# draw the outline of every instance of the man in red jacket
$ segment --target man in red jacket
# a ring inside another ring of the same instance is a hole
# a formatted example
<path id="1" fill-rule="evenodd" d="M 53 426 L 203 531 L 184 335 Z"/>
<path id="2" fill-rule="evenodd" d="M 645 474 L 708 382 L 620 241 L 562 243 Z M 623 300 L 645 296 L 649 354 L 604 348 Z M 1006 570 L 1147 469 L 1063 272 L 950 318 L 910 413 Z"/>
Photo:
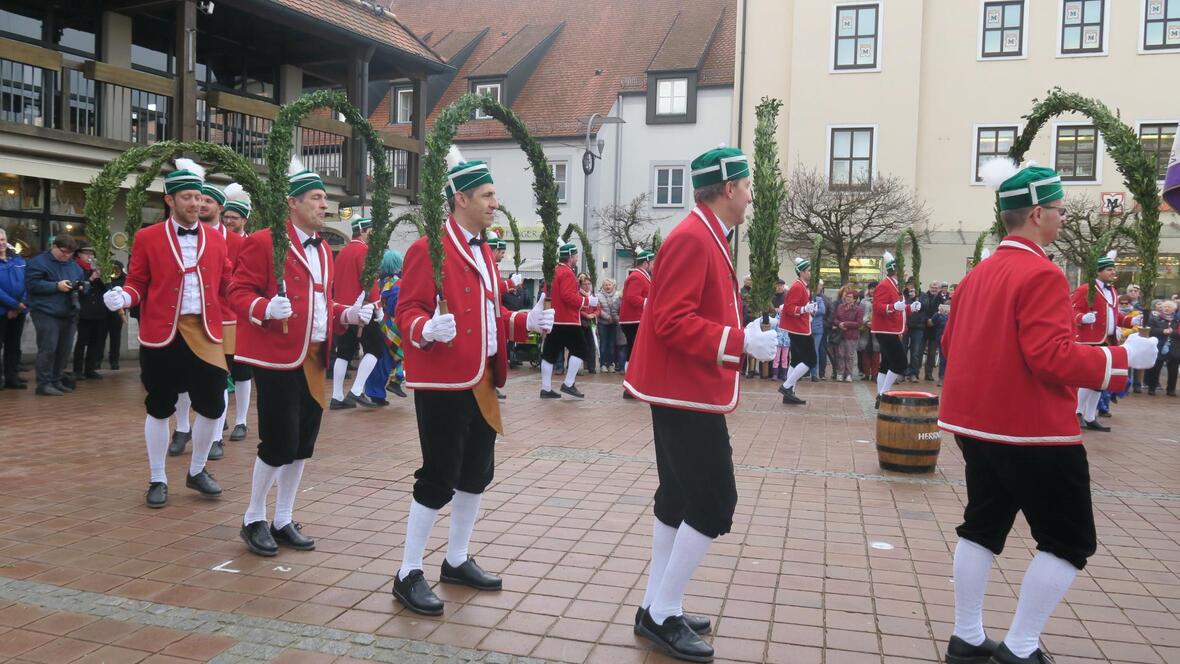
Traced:
<path id="1" fill-rule="evenodd" d="M 552 378 L 555 364 L 568 349 L 569 354 L 565 380 L 559 389 L 563 393 L 579 398 L 586 396 L 575 387 L 576 376 L 587 355 L 586 339 L 581 326 L 581 312 L 583 307 L 597 307 L 598 301 L 596 295 L 581 293 L 575 268 L 578 254 L 577 244 L 565 243 L 559 249 L 559 260 L 551 288 L 551 298 L 555 314 L 554 329 L 545 339 L 541 354 L 541 384 L 540 399 L 560 399 L 561 395 L 552 390 Z"/>
<path id="2" fill-rule="evenodd" d="M 1097 546 L 1088 465 L 1074 409 L 1077 386 L 1120 391 L 1128 380 L 1128 369 L 1151 367 L 1157 354 L 1155 340 L 1132 335 L 1124 346 L 1087 346 L 1076 343 L 1066 277 L 1042 249 L 1056 239 L 1063 221 L 1063 192 L 1060 179 L 1052 169 L 1033 166 L 1018 171 L 1009 160 L 996 160 L 983 166 L 984 180 L 998 190 L 1001 219 L 1008 233 L 992 256 L 975 267 L 959 285 L 942 342 L 953 360 L 946 371 L 939 417 L 939 427 L 955 435 L 966 463 L 967 503 L 954 556 L 955 623 L 945 660 L 957 664 L 1045 664 L 1051 661 L 1037 646 L 1043 626 Z M 994 556 L 1000 554 L 1018 511 L 1025 515 L 1038 550 L 1024 576 L 1013 621 L 1002 645 L 986 638 L 982 617 L 984 597 Z"/>
<path id="3" fill-rule="evenodd" d="M 222 296 L 232 268 L 223 239 L 199 222 L 205 170 L 190 159 L 177 159 L 177 169 L 165 176 L 165 204 L 173 213 L 167 221 L 144 228 L 136 234 L 125 285 L 108 290 L 103 301 L 111 312 L 139 305 L 141 380 L 147 392 L 145 432 L 151 479 L 145 499 L 150 508 L 164 507 L 168 498 L 165 456 L 168 446 L 168 418 L 174 413 L 179 393 L 189 392 L 196 415 L 192 430 L 193 450 L 185 485 L 208 497 L 220 497 L 222 489 L 205 468 L 215 436 L 220 438 L 217 424 L 225 408 L 223 396 L 227 374 L 222 339 Z"/>
<path id="4" fill-rule="evenodd" d="M 697 635 L 710 630 L 708 619 L 683 614 L 683 596 L 689 581 L 713 540 L 731 529 L 737 494 L 725 414 L 735 409 L 739 398 L 739 372 L 744 352 L 766 362 L 775 354 L 777 335 L 773 330 L 760 331 L 760 318 L 743 328 L 741 301 L 727 237 L 741 222 L 752 199 L 748 158 L 735 148 L 714 148 L 695 159 L 691 164 L 696 207 L 667 237 L 662 245 L 633 359 L 628 363 L 624 387 L 651 407 L 659 486 L 655 495 L 651 562 L 647 590 L 636 615 L 635 631 L 674 657 L 699 662 L 712 661 L 713 648 Z"/>
<path id="5" fill-rule="evenodd" d="M 416 614 L 442 615 L 444 605 L 431 589 L 422 570 L 426 544 L 440 508 L 452 503 L 446 555 L 441 567 L 441 581 L 486 590 L 500 590 L 502 580 L 482 569 L 467 552 L 483 492 L 493 478 L 495 434 L 503 431 L 495 389 L 504 385 L 507 375 L 506 340 L 524 341 L 529 331 L 544 332 L 552 329 L 554 310 L 542 310 L 542 300 L 530 311 L 509 312 L 500 302 L 500 275 L 483 233 L 491 226 L 498 203 L 490 171 L 484 161 L 465 162 L 453 146 L 448 155 L 449 168 L 446 193 L 452 214 L 445 223 L 442 241 L 445 259 L 441 294 L 436 289 L 427 238 L 420 238 L 407 250 L 395 317 L 404 339 L 406 386 L 415 389 L 414 401 L 422 455 L 422 467 L 416 471 L 402 562 L 394 580 L 392 594 Z M 449 313 L 441 312 L 444 301 Z"/>
<path id="6" fill-rule="evenodd" d="M 233 356 L 236 352 L 236 316 L 226 297 L 223 308 L 228 311 L 227 320 L 233 318 L 234 344 L 227 341 L 225 345 L 230 375 L 234 383 L 235 391 L 235 413 L 234 426 L 229 436 L 230 441 L 240 441 L 245 439 L 248 433 L 246 423 L 252 394 L 253 374 L 251 366 L 234 360 Z M 226 240 L 231 262 L 236 263 L 241 251 L 242 241 L 247 237 L 244 229 L 252 210 L 250 196 L 239 183 L 230 183 L 224 191 L 226 201 L 223 207 L 222 222 L 223 236 Z"/>
<path id="7" fill-rule="evenodd" d="M 797 257 L 794 264 L 798 276 L 786 293 L 779 317 L 779 327 L 788 332 L 791 341 L 790 352 L 790 369 L 785 381 L 777 390 L 783 395 L 782 404 L 787 405 L 799 405 L 807 403 L 795 395 L 794 388 L 799 378 L 807 374 L 816 363 L 817 353 L 812 339 L 811 316 L 816 310 L 816 306 L 811 300 L 808 282 L 811 276 L 811 265 L 808 259 Z"/>
<path id="8" fill-rule="evenodd" d="M 651 286 L 651 266 L 656 254 L 652 251 L 637 249 L 634 267 L 628 273 L 623 289 L 619 317 L 619 327 L 625 337 L 629 354 L 628 359 L 634 359 L 634 346 L 645 309 Z M 623 395 L 625 399 L 634 399 L 631 393 L 624 389 Z"/>
<path id="9" fill-rule="evenodd" d="M 227 256 L 231 266 L 235 265 L 241 250 L 242 238 L 222 224 L 222 212 L 227 199 L 223 190 L 209 183 L 205 183 L 202 189 L 201 222 L 211 231 L 222 238 L 226 245 Z M 225 354 L 227 367 L 231 374 L 236 363 L 233 359 L 236 346 L 236 317 L 233 313 L 227 298 L 222 297 L 223 350 Z M 229 393 L 227 388 L 223 393 L 225 408 L 215 427 L 215 438 L 209 456 L 209 460 L 218 460 L 224 456 L 223 432 L 228 411 Z M 181 397 L 187 399 L 187 393 Z"/>
<path id="10" fill-rule="evenodd" d="M 886 277 L 879 282 L 873 294 L 870 330 L 881 351 L 881 361 L 880 370 L 877 376 L 877 402 L 879 406 L 880 396 L 889 390 L 896 381 L 906 373 L 908 366 L 907 354 L 900 338 L 906 329 L 906 313 L 915 313 L 921 310 L 921 303 L 917 301 L 907 304 L 901 294 L 899 288 L 899 277 L 895 259 L 887 250 L 884 254 L 884 262 Z"/>
<path id="11" fill-rule="evenodd" d="M 360 328 L 351 325 L 341 334 L 335 337 L 335 360 L 333 365 L 331 410 L 355 408 L 358 404 L 366 408 L 377 408 L 378 404 L 364 393 L 364 385 L 378 361 L 378 356 L 385 351 L 384 339 L 379 320 L 375 320 Z M 334 301 L 351 304 L 359 302 L 364 290 L 372 288 L 373 284 L 361 284 L 372 226 L 371 218 L 356 218 L 351 221 L 352 239 L 335 257 L 336 273 L 334 284 Z M 359 347 L 362 353 L 351 390 L 345 395 L 344 384 L 349 363 L 356 354 Z"/>
<path id="12" fill-rule="evenodd" d="M 253 366 L 258 390 L 259 444 L 252 475 L 251 497 L 239 535 L 251 552 L 261 556 L 276 556 L 279 543 L 297 550 L 314 550 L 315 544 L 293 520 L 294 503 L 306 460 L 312 457 L 325 403 L 324 386 L 330 333 L 342 331 L 345 325 L 366 324 L 374 315 L 373 304 L 346 304 L 332 301 L 333 267 L 332 254 L 322 236 L 328 199 L 321 178 L 294 158 L 289 168 L 287 236 L 290 244 L 284 265 L 284 287 L 280 289 L 275 277 L 272 235 L 270 228 L 254 233 L 245 240 L 230 288 L 230 301 L 243 325 L 239 331 L 236 360 Z M 266 522 L 266 501 L 271 485 L 278 483 L 273 524 Z"/>
<path id="13" fill-rule="evenodd" d="M 1097 260 L 1097 278 L 1095 284 L 1080 284 L 1071 297 L 1077 342 L 1081 344 L 1101 346 L 1118 345 L 1118 328 L 1124 321 L 1117 308 L 1118 295 L 1113 283 L 1117 275 L 1115 263 L 1116 252 L 1112 251 Z M 1078 391 L 1078 401 L 1076 411 L 1086 429 L 1108 433 L 1111 428 L 1097 422 L 1098 404 L 1103 392 L 1082 387 Z M 1088 301 L 1091 286 L 1097 291 L 1092 304 Z"/>

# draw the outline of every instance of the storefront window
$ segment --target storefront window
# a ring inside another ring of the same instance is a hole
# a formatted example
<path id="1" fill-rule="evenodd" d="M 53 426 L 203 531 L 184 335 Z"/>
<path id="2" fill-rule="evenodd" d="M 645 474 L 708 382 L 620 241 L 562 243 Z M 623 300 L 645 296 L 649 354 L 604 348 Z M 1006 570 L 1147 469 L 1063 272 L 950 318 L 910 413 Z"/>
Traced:
<path id="1" fill-rule="evenodd" d="M 85 195 L 86 184 L 81 183 L 57 181 L 50 181 L 50 213 L 78 216 L 84 215 Z"/>
<path id="2" fill-rule="evenodd" d="M 49 223 L 49 235 L 46 242 L 51 242 L 53 238 L 60 234 L 68 234 L 74 237 L 75 240 L 89 242 L 86 232 L 86 226 L 84 222 L 80 220 L 76 221 L 52 220 Z"/>
<path id="3" fill-rule="evenodd" d="M 38 253 L 43 244 L 40 232 L 41 225 L 39 221 L 19 218 L 0 216 L 0 227 L 6 231 L 8 244 L 13 245 L 16 249 L 16 253 L 27 259 Z"/>
<path id="4" fill-rule="evenodd" d="M 0 172 L 0 209 L 41 212 L 44 204 L 42 183 L 41 179 Z"/>

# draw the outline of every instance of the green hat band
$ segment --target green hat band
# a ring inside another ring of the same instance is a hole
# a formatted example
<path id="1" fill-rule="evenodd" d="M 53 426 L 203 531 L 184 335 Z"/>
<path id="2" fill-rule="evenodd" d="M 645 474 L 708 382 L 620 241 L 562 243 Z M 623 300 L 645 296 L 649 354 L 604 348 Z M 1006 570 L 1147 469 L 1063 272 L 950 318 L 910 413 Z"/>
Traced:
<path id="1" fill-rule="evenodd" d="M 700 188 L 719 183 L 751 176 L 748 158 L 738 148 L 717 148 L 701 155 L 694 160 L 691 165 L 691 173 L 693 188 Z"/>
<path id="2" fill-rule="evenodd" d="M 164 185 L 165 193 L 172 194 L 186 190 L 194 190 L 199 192 L 203 191 L 204 182 L 202 177 L 196 173 L 185 169 L 181 169 L 170 173 L 165 176 Z"/>
<path id="3" fill-rule="evenodd" d="M 354 219 L 350 222 L 351 228 L 353 232 L 359 232 L 372 228 L 372 219 L 363 217 Z"/>
<path id="4" fill-rule="evenodd" d="M 473 161 L 460 164 L 448 170 L 448 180 L 444 192 L 446 197 L 452 197 L 458 192 L 473 189 L 484 184 L 494 183 L 487 163 L 480 161 Z"/>
<path id="5" fill-rule="evenodd" d="M 811 265 L 810 261 L 805 259 L 797 262 L 796 265 L 796 270 L 797 274 L 801 274 L 802 272 L 810 269 Z"/>
<path id="6" fill-rule="evenodd" d="M 293 197 L 314 189 L 327 190 L 323 182 L 319 175 L 312 171 L 306 169 L 289 177 L 288 190 L 288 196 Z"/>
<path id="7" fill-rule="evenodd" d="M 654 259 L 655 253 L 651 251 L 647 250 L 641 250 L 637 253 L 636 258 L 637 262 L 641 262 L 649 260 Z"/>
<path id="8" fill-rule="evenodd" d="M 1102 256 L 1104 257 L 1099 258 L 1096 264 L 1097 269 L 1100 271 L 1104 269 L 1110 268 L 1115 266 L 1115 260 L 1106 256 Z"/>
<path id="9" fill-rule="evenodd" d="M 577 245 L 570 243 L 564 243 L 559 249 L 559 257 L 567 257 L 578 254 L 578 250 Z"/>
<path id="10" fill-rule="evenodd" d="M 1031 166 L 1021 170 L 1003 183 L 998 192 L 1000 211 L 1026 208 L 1065 198 L 1060 177 L 1052 168 Z"/>
<path id="11" fill-rule="evenodd" d="M 507 246 L 506 239 L 498 238 L 488 240 L 488 244 L 491 249 L 496 250 L 506 250 Z"/>
<path id="12" fill-rule="evenodd" d="M 224 206 L 226 203 L 226 197 L 223 191 L 219 188 L 213 185 L 205 183 L 202 187 L 202 192 L 204 195 L 212 197 L 219 205 Z"/>
<path id="13" fill-rule="evenodd" d="M 233 211 L 248 219 L 250 215 L 252 208 L 250 204 L 244 201 L 229 201 L 224 204 L 224 212 Z"/>

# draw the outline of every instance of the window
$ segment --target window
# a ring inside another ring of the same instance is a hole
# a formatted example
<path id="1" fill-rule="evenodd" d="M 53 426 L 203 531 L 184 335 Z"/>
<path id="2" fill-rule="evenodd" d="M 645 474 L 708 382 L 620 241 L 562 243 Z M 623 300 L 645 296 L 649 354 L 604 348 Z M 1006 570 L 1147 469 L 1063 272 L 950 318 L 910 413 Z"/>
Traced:
<path id="1" fill-rule="evenodd" d="M 1064 181 L 1098 181 L 1097 169 L 1098 165 L 1098 134 L 1094 125 L 1063 125 L 1057 127 L 1054 152 L 1054 168 Z"/>
<path id="2" fill-rule="evenodd" d="M 1173 145 L 1177 130 L 1177 123 L 1143 123 L 1139 129 L 1139 136 L 1144 152 L 1155 162 L 1159 180 L 1164 181 L 1169 161 L 1171 149 Z"/>
<path id="3" fill-rule="evenodd" d="M 1024 55 L 1025 0 L 1014 0 L 1016 1 L 985 2 L 983 6 L 982 58 L 1006 57 L 1020 57 Z"/>
<path id="4" fill-rule="evenodd" d="M 1079 54 L 1102 53 L 1104 49 L 1105 0 L 1064 0 L 1062 8 L 1060 54 Z"/>
<path id="5" fill-rule="evenodd" d="M 687 92 L 688 82 L 686 78 L 678 78 L 676 79 L 660 79 L 657 84 L 657 115 L 684 115 L 687 111 Z"/>
<path id="6" fill-rule="evenodd" d="M 654 207 L 683 207 L 685 195 L 684 189 L 685 179 L 685 169 L 679 165 L 674 167 L 655 167 L 655 186 Z"/>
<path id="7" fill-rule="evenodd" d="M 410 87 L 394 87 L 391 99 L 393 104 L 393 108 L 390 114 L 391 124 L 410 124 L 413 113 L 413 89 Z"/>
<path id="8" fill-rule="evenodd" d="M 1180 0 L 1145 0 L 1146 4 L 1143 44 L 1144 50 L 1159 50 L 1180 48 Z"/>
<path id="9" fill-rule="evenodd" d="M 550 161 L 549 166 L 557 187 L 557 203 L 567 203 L 568 162 L 564 161 Z"/>
<path id="10" fill-rule="evenodd" d="M 478 95 L 487 94 L 491 94 L 494 99 L 498 102 L 502 102 L 501 93 L 501 83 L 485 83 L 473 84 L 473 92 Z M 476 109 L 474 119 L 492 119 L 492 116 L 486 114 L 480 109 Z"/>
<path id="11" fill-rule="evenodd" d="M 870 127 L 864 128 L 832 128 L 830 138 L 829 187 L 834 190 L 839 189 L 862 190 L 871 188 L 874 133 L 874 129 Z"/>
<path id="12" fill-rule="evenodd" d="M 7 230 L 8 242 L 17 247 L 17 253 L 28 258 L 47 248 L 47 244 L 57 233 L 69 233 L 80 239 L 86 239 L 86 221 L 82 214 L 85 197 L 83 184 L 41 179 L 9 173 L 0 173 L 0 228 Z"/>
<path id="13" fill-rule="evenodd" d="M 1015 140 L 1018 130 L 1017 126 L 988 126 L 977 128 L 976 133 L 975 153 L 976 155 L 974 177 L 975 182 L 982 182 L 979 171 L 983 164 L 998 157 L 1006 157 Z"/>
<path id="14" fill-rule="evenodd" d="M 878 68 L 879 4 L 865 4 L 863 5 L 837 6 L 836 11 L 834 69 L 839 70 L 872 69 Z"/>

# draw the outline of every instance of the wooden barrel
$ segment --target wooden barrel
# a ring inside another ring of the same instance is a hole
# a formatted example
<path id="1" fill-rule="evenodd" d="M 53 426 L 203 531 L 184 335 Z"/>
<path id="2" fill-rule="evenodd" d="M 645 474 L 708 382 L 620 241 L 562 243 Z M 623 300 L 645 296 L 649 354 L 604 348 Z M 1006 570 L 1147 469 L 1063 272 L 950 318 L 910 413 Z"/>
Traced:
<path id="1" fill-rule="evenodd" d="M 934 472 L 941 443 L 941 433 L 937 425 L 938 407 L 938 396 L 929 393 L 901 391 L 895 391 L 882 394 L 878 413 L 876 446 L 879 458 L 879 464 L 882 469 L 908 473 Z"/>

